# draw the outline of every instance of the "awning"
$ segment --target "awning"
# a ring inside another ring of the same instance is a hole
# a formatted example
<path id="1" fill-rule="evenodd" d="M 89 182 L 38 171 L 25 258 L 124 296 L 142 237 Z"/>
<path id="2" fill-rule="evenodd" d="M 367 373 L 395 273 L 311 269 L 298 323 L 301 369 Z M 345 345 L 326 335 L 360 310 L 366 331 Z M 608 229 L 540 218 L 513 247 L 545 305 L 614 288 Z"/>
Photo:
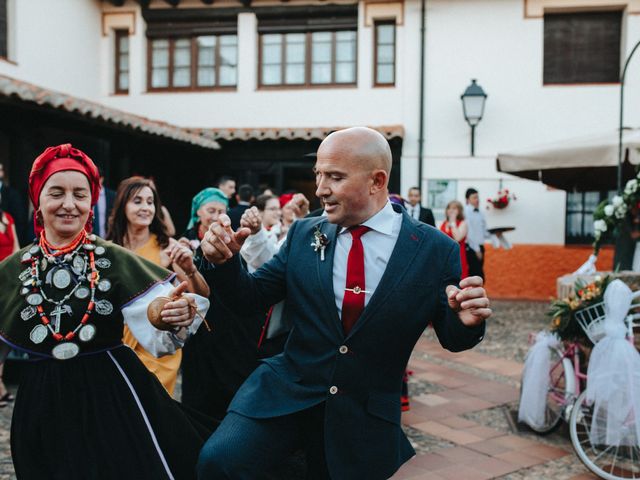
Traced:
<path id="1" fill-rule="evenodd" d="M 306 127 L 289 128 L 271 127 L 269 128 L 189 128 L 189 132 L 214 140 L 223 140 L 227 141 L 238 140 L 277 140 L 281 139 L 294 140 L 311 140 L 313 139 L 322 140 L 332 132 L 346 127 Z M 404 137 L 404 127 L 401 125 L 392 125 L 388 126 L 371 126 L 371 128 L 379 132 L 389 140 Z"/>
<path id="2" fill-rule="evenodd" d="M 40 106 L 61 110 L 95 120 L 110 125 L 127 128 L 147 134 L 154 135 L 190 144 L 209 149 L 219 149 L 220 145 L 213 139 L 205 136 L 195 134 L 186 129 L 169 124 L 165 122 L 157 121 L 108 107 L 101 104 L 40 87 L 32 84 L 6 76 L 0 74 L 0 97 L 16 98 L 22 101 L 36 104 Z"/>
<path id="3" fill-rule="evenodd" d="M 617 189 L 618 139 L 618 130 L 603 134 L 587 136 L 552 143 L 535 148 L 509 153 L 502 153 L 497 155 L 497 170 L 524 178 L 540 181 L 548 185 L 569 191 L 606 190 L 613 190 Z M 623 179 L 633 177 L 635 165 L 640 164 L 640 129 L 635 128 L 623 130 Z"/>

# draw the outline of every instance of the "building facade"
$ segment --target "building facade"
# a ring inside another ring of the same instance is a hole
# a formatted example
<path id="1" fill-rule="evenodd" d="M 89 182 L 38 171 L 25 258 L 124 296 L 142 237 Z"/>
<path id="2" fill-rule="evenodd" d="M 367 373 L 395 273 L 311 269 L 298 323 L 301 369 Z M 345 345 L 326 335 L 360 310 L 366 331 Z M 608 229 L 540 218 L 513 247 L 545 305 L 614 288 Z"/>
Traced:
<path id="1" fill-rule="evenodd" d="M 313 155 L 323 137 L 336 128 L 360 125 L 375 127 L 390 141 L 394 159 L 391 190 L 403 194 L 413 185 L 421 185 L 424 199 L 442 219 L 444 203 L 453 198 L 463 199 L 466 187 L 477 187 L 483 201 L 505 187 L 518 196 L 505 210 L 486 210 L 489 226 L 515 226 L 510 238 L 515 243 L 564 245 L 589 241 L 591 210 L 607 192 L 569 193 L 495 171 L 496 154 L 580 136 L 603 133 L 618 128 L 619 69 L 640 36 L 639 0 L 424 0 L 424 31 L 421 1 L 229 0 L 30 0 L 0 0 L 0 75 L 79 98 L 131 116 L 165 122 L 202 141 L 218 143 L 219 150 L 172 139 L 170 156 L 162 145 L 144 153 L 146 143 L 122 156 L 105 153 L 115 181 L 130 173 L 155 174 L 165 192 L 174 181 L 186 198 L 222 174 L 233 174 L 240 183 L 299 190 L 313 196 Z M 475 157 L 470 155 L 470 130 L 464 118 L 460 96 L 473 78 L 488 93 L 484 116 L 475 131 Z M 640 114 L 633 107 L 640 99 L 640 61 L 629 65 L 625 125 L 637 127 Z M 0 125 L 0 141 L 5 153 L 20 153 L 10 145 L 12 136 Z M 169 206 L 186 210 L 185 201 L 169 198 Z M 420 140 L 422 144 L 422 178 L 418 181 Z M 424 67 L 424 81 L 421 85 L 421 63 Z"/>

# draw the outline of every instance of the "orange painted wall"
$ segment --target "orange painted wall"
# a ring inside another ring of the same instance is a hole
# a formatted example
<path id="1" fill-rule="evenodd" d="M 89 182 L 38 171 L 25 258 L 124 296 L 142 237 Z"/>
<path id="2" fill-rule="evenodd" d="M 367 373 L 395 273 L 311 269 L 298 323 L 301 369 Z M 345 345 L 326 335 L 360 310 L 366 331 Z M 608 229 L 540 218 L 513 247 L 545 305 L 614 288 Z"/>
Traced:
<path id="1" fill-rule="evenodd" d="M 511 250 L 495 249 L 487 244 L 485 264 L 486 286 L 489 297 L 497 299 L 515 299 L 548 300 L 556 295 L 556 281 L 558 277 L 571 273 L 587 260 L 592 251 L 591 246 L 530 245 L 524 244 L 514 245 Z M 608 247 L 601 250 L 598 258 L 597 267 L 599 271 L 611 270 L 613 263 L 613 248 Z"/>

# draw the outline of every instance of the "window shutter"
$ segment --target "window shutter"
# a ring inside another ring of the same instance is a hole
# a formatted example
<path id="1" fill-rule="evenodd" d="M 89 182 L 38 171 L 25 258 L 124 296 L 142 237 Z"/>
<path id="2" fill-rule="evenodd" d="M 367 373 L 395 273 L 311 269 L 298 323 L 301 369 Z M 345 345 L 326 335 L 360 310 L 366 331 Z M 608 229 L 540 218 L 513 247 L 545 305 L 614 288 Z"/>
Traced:
<path id="1" fill-rule="evenodd" d="M 237 34 L 237 16 L 241 9 L 234 8 L 220 8 L 218 9 L 143 9 L 143 16 L 147 25 L 146 34 L 148 38 L 171 38 L 221 34 Z"/>
<path id="2" fill-rule="evenodd" d="M 258 20 L 258 33 L 283 33 L 331 31 L 357 30 L 358 10 L 357 4 L 345 5 L 300 6 L 282 7 L 261 7 L 254 9 Z"/>
<path id="3" fill-rule="evenodd" d="M 590 12 L 551 14 L 545 14 L 544 21 L 544 84 L 595 83 L 603 82 L 610 83 L 618 82 L 620 73 L 620 50 L 622 11 L 611 12 Z"/>
<path id="4" fill-rule="evenodd" d="M 0 0 L 0 57 L 8 57 L 8 45 L 7 47 L 8 40 L 7 11 L 7 0 Z"/>

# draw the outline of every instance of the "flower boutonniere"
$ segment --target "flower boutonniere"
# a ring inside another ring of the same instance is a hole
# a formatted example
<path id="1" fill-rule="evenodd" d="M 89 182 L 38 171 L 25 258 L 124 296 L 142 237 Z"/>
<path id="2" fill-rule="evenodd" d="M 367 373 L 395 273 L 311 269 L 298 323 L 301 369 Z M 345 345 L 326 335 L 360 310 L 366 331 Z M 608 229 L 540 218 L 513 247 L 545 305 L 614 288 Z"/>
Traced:
<path id="1" fill-rule="evenodd" d="M 313 247 L 315 252 L 320 251 L 320 257 L 321 261 L 325 261 L 325 250 L 330 241 L 327 236 L 321 230 L 319 225 L 317 225 L 313 233 L 313 243 L 311 243 L 312 248 Z"/>

